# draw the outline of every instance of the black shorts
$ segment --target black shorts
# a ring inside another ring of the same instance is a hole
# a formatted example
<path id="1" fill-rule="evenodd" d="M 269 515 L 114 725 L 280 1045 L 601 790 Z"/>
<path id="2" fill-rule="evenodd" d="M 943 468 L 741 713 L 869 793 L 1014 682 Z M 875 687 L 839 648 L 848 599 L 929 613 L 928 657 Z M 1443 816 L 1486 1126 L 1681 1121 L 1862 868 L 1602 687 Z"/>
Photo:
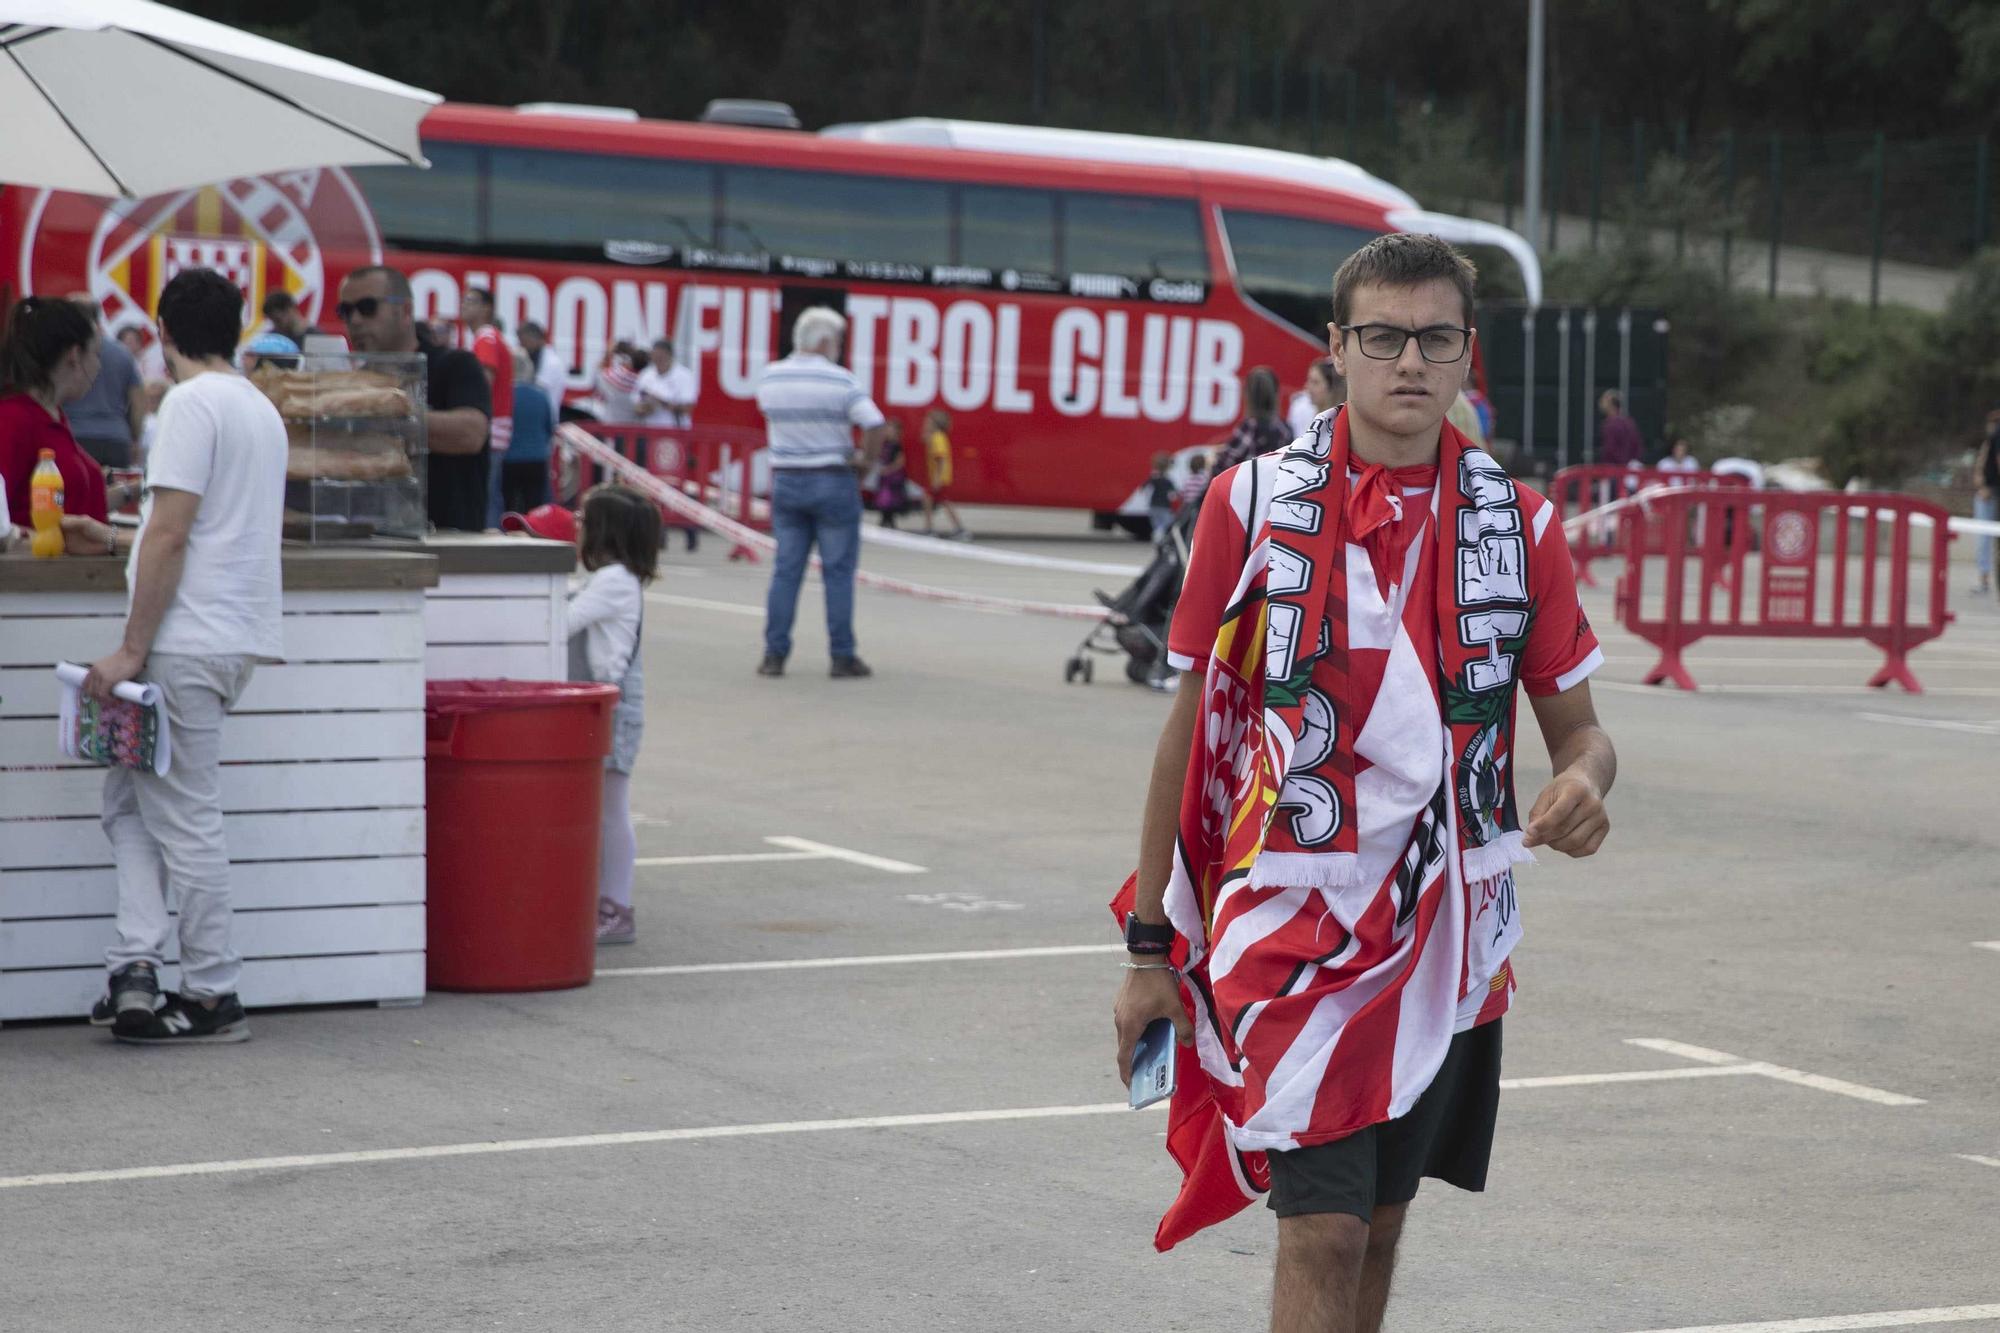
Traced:
<path id="1" fill-rule="evenodd" d="M 1324 1213 L 1350 1213 L 1368 1222 L 1376 1206 L 1407 1203 L 1416 1196 L 1420 1177 L 1431 1176 L 1468 1191 L 1484 1189 L 1497 1113 L 1501 1056 L 1501 1020 L 1455 1035 L 1432 1083 L 1405 1116 L 1364 1128 L 1339 1140 L 1294 1150 L 1269 1152 L 1271 1183 L 1267 1203 L 1280 1217 Z"/>

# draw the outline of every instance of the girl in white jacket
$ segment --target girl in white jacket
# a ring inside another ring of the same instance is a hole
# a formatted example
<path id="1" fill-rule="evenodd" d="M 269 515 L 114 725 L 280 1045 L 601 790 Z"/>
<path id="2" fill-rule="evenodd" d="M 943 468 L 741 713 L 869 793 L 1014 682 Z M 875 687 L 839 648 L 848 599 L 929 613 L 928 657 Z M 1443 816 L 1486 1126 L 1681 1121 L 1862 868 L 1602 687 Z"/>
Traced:
<path id="1" fill-rule="evenodd" d="M 597 940 L 600 945 L 632 943 L 637 933 L 631 894 L 637 845 L 630 809 L 630 781 L 643 735 L 644 719 L 642 644 L 644 589 L 656 576 L 664 529 L 658 508 L 630 488 L 602 485 L 585 496 L 577 538 L 580 562 L 588 577 L 568 599 L 570 679 L 616 684 L 622 693 L 614 713 L 612 750 L 605 762 L 600 848 L 600 885 Z"/>

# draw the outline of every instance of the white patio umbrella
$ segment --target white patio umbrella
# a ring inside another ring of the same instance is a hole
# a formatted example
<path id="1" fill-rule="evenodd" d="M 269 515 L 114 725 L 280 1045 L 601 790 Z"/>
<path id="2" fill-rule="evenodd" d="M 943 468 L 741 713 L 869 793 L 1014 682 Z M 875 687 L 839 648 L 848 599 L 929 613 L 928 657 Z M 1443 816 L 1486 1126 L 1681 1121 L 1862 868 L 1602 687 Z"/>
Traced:
<path id="1" fill-rule="evenodd" d="M 243 176 L 331 165 L 422 163 L 417 127 L 437 95 L 147 0 L 0 0 L 0 182 L 131 198 Z"/>

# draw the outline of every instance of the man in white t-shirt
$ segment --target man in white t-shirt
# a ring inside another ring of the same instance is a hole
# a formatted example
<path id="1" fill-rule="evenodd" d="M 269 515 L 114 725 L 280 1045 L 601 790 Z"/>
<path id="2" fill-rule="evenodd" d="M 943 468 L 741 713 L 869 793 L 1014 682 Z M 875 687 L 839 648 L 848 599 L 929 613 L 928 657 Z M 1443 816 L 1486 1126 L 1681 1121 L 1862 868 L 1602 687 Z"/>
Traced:
<path id="1" fill-rule="evenodd" d="M 699 397 L 698 383 L 690 368 L 676 362 L 673 342 L 661 337 L 651 345 L 651 363 L 639 375 L 637 386 L 638 399 L 645 412 L 644 425 L 685 429 L 692 425 L 691 409 Z"/>
<path id="2" fill-rule="evenodd" d="M 540 388 L 549 401 L 552 417 L 559 420 L 568 384 L 569 369 L 549 342 L 545 327 L 535 321 L 523 321 L 518 328 L 519 347 L 528 355 L 534 384 Z"/>
<path id="3" fill-rule="evenodd" d="M 141 523 L 127 562 L 128 610 L 123 640 L 117 650 L 91 665 L 83 688 L 102 702 L 117 684 L 138 679 L 160 688 L 171 733 L 171 764 L 164 775 L 114 766 L 106 776 L 103 821 L 119 876 L 118 941 L 106 954 L 111 983 L 90 1017 L 122 1040 L 165 1045 L 246 1040 L 250 1032 L 237 992 L 242 962 L 233 945 L 229 874 L 220 785 L 220 729 L 258 664 L 282 658 L 280 550 L 287 449 L 286 427 L 272 403 L 233 367 L 241 329 L 241 293 L 214 271 L 191 268 L 169 282 L 158 299 L 163 346 L 176 387 L 162 405 L 157 439 L 148 460 Z M 157 979 L 169 947 L 168 880 L 179 909 L 180 991 L 161 997 Z M 120 543 L 109 530 L 83 519 L 87 531 L 67 522 L 73 542 L 95 538 L 101 549 Z"/>

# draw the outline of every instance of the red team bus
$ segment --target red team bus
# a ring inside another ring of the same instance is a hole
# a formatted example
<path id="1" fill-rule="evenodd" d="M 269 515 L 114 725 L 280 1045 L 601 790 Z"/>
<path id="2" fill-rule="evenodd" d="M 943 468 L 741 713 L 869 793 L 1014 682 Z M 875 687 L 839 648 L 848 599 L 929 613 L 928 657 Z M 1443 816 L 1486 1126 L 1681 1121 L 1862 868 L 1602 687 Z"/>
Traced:
<path id="1" fill-rule="evenodd" d="M 1289 390 L 1323 350 L 1332 270 L 1373 234 L 1414 229 L 1509 250 L 1535 296 L 1540 277 L 1525 241 L 1491 224 L 1427 213 L 1397 188 L 1339 160 L 1203 142 L 934 120 L 833 127 L 818 134 L 711 123 L 656 122 L 605 109 L 445 106 L 422 126 L 430 166 L 293 171 L 130 202 L 7 186 L 0 194 L 0 281 L 7 297 L 91 291 L 113 329 L 150 320 L 160 288 L 180 267 L 212 266 L 238 281 L 253 313 L 268 293 L 289 290 L 315 326 L 338 332 L 333 308 L 341 276 L 361 264 L 389 262 L 409 274 L 422 318 L 453 320 L 467 285 L 492 288 L 504 328 L 540 322 L 570 369 L 571 396 L 586 396 L 608 345 L 670 335 L 700 381 L 696 426 L 762 431 L 753 395 L 761 367 L 788 350 L 791 319 L 813 303 L 842 308 L 850 323 L 848 362 L 912 442 L 924 412 L 942 406 L 955 418 L 956 500 L 1118 511 L 1148 472 L 1151 455 L 1221 440 L 1241 416 L 1240 383 L 1251 366 L 1271 365 Z"/>

